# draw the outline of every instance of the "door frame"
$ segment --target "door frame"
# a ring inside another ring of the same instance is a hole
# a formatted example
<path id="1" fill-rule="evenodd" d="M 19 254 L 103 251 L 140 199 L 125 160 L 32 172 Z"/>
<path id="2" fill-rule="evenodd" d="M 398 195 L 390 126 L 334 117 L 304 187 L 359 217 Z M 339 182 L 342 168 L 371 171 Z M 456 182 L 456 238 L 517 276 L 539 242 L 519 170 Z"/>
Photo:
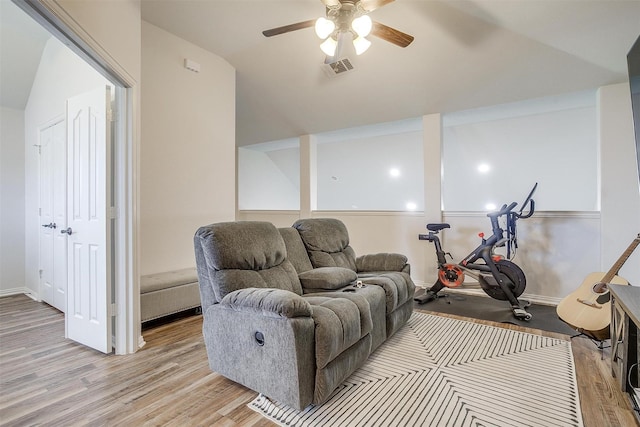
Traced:
<path id="1" fill-rule="evenodd" d="M 114 223 L 114 231 L 106 238 L 111 241 L 112 255 L 111 269 L 112 273 L 113 291 L 116 303 L 113 308 L 115 341 L 114 345 L 116 354 L 129 354 L 135 352 L 145 344 L 141 334 L 140 311 L 140 296 L 138 276 L 138 226 L 137 209 L 139 197 L 137 178 L 139 167 L 139 113 L 138 109 L 140 88 L 138 82 L 54 0 L 13 0 L 15 4 L 29 15 L 115 85 L 116 89 L 116 110 L 114 116 L 115 122 L 113 147 L 113 163 L 112 176 L 106 179 L 113 179 L 113 192 L 112 196 Z"/>

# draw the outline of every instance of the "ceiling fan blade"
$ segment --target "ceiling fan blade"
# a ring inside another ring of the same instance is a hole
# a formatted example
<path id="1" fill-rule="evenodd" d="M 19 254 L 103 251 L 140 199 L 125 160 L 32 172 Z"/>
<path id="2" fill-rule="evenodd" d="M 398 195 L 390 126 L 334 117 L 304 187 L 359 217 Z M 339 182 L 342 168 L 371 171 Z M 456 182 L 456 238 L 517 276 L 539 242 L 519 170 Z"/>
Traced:
<path id="1" fill-rule="evenodd" d="M 263 31 L 263 35 L 266 37 L 269 37 L 286 33 L 314 26 L 316 20 L 309 20 L 292 24 Z"/>
<path id="2" fill-rule="evenodd" d="M 360 5 L 365 11 L 370 12 L 379 8 L 386 5 L 387 4 L 392 2 L 396 0 L 361 0 Z"/>
<path id="3" fill-rule="evenodd" d="M 406 47 L 414 41 L 414 37 L 395 29 L 375 21 L 374 20 L 372 29 L 371 34 L 375 36 L 383 39 L 400 47 Z"/>

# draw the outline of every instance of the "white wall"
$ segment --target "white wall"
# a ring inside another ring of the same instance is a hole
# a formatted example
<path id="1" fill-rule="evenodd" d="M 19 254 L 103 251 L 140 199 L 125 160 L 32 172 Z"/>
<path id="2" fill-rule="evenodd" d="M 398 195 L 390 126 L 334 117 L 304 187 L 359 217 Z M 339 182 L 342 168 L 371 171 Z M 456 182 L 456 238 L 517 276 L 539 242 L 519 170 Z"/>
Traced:
<path id="1" fill-rule="evenodd" d="M 576 289 L 588 273 L 599 270 L 600 235 L 600 221 L 598 213 L 583 213 L 575 212 L 567 213 L 538 211 L 533 217 L 517 221 L 518 245 L 516 256 L 512 260 L 524 271 L 527 282 L 525 294 L 534 300 L 553 303 Z M 491 234 L 490 220 L 483 214 L 444 213 L 444 221 L 451 224 L 451 228 L 441 232 L 444 248 L 452 253 L 455 261 L 460 261 L 481 243 L 478 233 Z M 435 261 L 435 251 L 428 255 Z M 468 282 L 474 282 L 473 278 L 468 278 Z M 504 249 L 497 251 L 504 254 Z"/>
<path id="2" fill-rule="evenodd" d="M 598 211 L 598 166 L 596 100 L 596 91 L 591 91 L 525 101 L 443 115 L 443 203 L 445 211 L 487 211 L 489 202 L 498 207 L 511 201 L 522 202 L 533 185 L 538 182 L 536 201 L 539 209 L 550 211 Z M 489 170 L 478 171 L 480 165 L 486 166 Z"/>
<path id="3" fill-rule="evenodd" d="M 538 209 L 550 211 L 598 211 L 598 144 L 596 106 L 596 90 L 586 91 L 442 115 L 442 179 L 437 177 L 438 182 L 443 181 L 443 209 L 447 211 L 480 212 L 492 209 L 486 207 L 490 201 L 496 206 L 513 201 L 522 202 L 534 183 L 539 182 L 536 198 Z M 402 121 L 336 131 L 317 135 L 317 171 L 318 210 L 377 210 L 406 211 L 408 202 L 416 203 L 415 211 L 422 211 L 426 205 L 435 204 L 439 207 L 439 198 L 423 199 L 425 174 L 430 172 L 423 162 L 423 129 L 413 130 L 416 121 Z M 292 191 L 291 185 L 271 177 L 286 175 L 281 163 L 272 163 L 264 158 L 259 162 L 239 157 L 239 209 L 297 209 L 293 204 L 283 204 L 282 199 Z M 270 152 L 267 143 L 241 148 L 241 152 L 257 151 L 269 154 L 279 152 L 277 143 Z M 440 171 L 439 152 L 432 143 L 424 153 L 424 158 L 435 157 Z M 481 173 L 476 169 L 480 163 L 492 167 L 488 172 Z M 401 175 L 395 178 L 388 175 L 391 168 L 400 169 Z M 253 180 L 242 179 L 253 175 Z M 257 153 L 251 159 L 257 161 Z"/>
<path id="4" fill-rule="evenodd" d="M 599 218 L 594 215 L 540 213 L 534 217 L 518 222 L 518 236 L 519 248 L 514 261 L 524 270 L 527 280 L 526 294 L 540 301 L 552 301 L 569 293 L 581 283 L 585 275 L 584 271 L 590 271 L 599 259 L 598 235 L 599 231 Z M 418 234 L 427 233 L 426 222 L 432 222 L 418 214 L 362 214 L 339 212 L 331 212 L 328 216 L 339 218 L 347 225 L 354 250 L 358 255 L 381 252 L 397 252 L 405 254 L 412 266 L 412 277 L 417 284 L 428 287 L 436 281 L 432 269 L 437 263 L 433 243 L 418 240 Z M 471 214 L 445 214 L 442 219 L 452 227 L 440 233 L 444 249 L 452 254 L 455 261 L 459 261 L 480 244 L 479 231 L 489 235 L 491 231 L 489 219 L 485 215 Z M 578 253 L 572 252 L 566 242 L 570 241 L 584 249 Z M 468 278 L 469 284 L 474 282 L 474 278 Z M 317 212 L 314 216 L 324 216 Z"/>
<path id="5" fill-rule="evenodd" d="M 636 236 L 640 233 L 640 196 L 636 166 L 633 125 L 631 110 L 630 91 L 628 84 L 605 86 L 598 91 L 599 107 L 599 135 L 600 151 L 602 240 L 601 271 L 608 271 L 618 259 Z M 634 285 L 640 285 L 640 246 L 635 251 L 620 270 L 620 275 Z"/>
<path id="6" fill-rule="evenodd" d="M 234 220 L 235 215 L 235 70 L 226 61 L 151 24 L 142 22 L 142 130 L 140 184 L 140 275 L 195 266 L 193 235 L 198 227 L 214 222 Z M 188 70 L 183 65 L 186 57 L 202 65 L 199 74 Z"/>
<path id="7" fill-rule="evenodd" d="M 137 85 L 140 81 L 141 65 L 141 25 L 140 0 L 98 1 L 57 0 L 56 4 L 77 23 L 78 27 L 73 29 L 87 33 L 94 43 L 93 48 L 99 49 L 112 59 L 111 65 L 116 65 L 133 80 L 132 84 L 137 92 Z M 134 129 L 135 141 L 137 145 L 137 127 L 138 119 L 135 112 L 134 117 Z M 137 109 L 139 99 L 135 93 L 132 106 Z"/>
<path id="8" fill-rule="evenodd" d="M 293 148 L 265 152 L 239 147 L 238 152 L 238 208 L 242 210 L 252 210 L 256 209 L 269 210 L 299 210 L 299 178 L 297 183 L 292 175 L 285 173 L 291 168 L 287 165 L 297 165 L 299 172 L 299 149 Z M 280 162 L 283 158 L 288 161 Z"/>
<path id="9" fill-rule="evenodd" d="M 346 138 L 336 141 L 317 144 L 317 175 L 318 210 L 361 210 L 420 211 L 424 209 L 424 188 L 422 131 L 414 131 L 370 136 L 362 138 Z M 389 173 L 393 168 L 400 174 L 394 177 Z M 413 208 L 406 208 L 409 203 L 414 204 Z"/>
<path id="10" fill-rule="evenodd" d="M 25 240 L 25 286 L 38 296 L 39 278 L 38 274 L 39 262 L 39 234 L 40 224 L 38 212 L 39 204 L 39 186 L 38 129 L 57 117 L 64 116 L 66 109 L 66 100 L 71 97 L 101 86 L 109 85 L 109 82 L 58 40 L 52 37 L 45 46 L 25 110 L 25 138 L 23 142 L 25 173 L 25 214 L 24 218 Z"/>
<path id="11" fill-rule="evenodd" d="M 638 208 L 639 199 L 632 154 L 633 136 L 630 130 L 630 109 L 628 87 L 620 85 L 601 88 L 598 100 L 598 114 L 593 118 L 598 124 L 599 134 L 594 126 L 589 125 L 603 149 L 600 168 L 591 171 L 589 192 L 595 192 L 597 198 L 602 198 L 602 211 L 538 211 L 533 217 L 518 221 L 519 250 L 514 261 L 524 270 L 527 280 L 525 296 L 540 302 L 556 303 L 581 284 L 586 275 L 594 271 L 606 271 L 638 233 L 640 216 Z M 333 217 L 343 220 L 348 228 L 352 245 L 358 254 L 393 251 L 407 255 L 412 266 L 412 276 L 417 284 L 429 286 L 434 282 L 436 260 L 432 243 L 418 240 L 418 234 L 426 232 L 425 225 L 429 222 L 445 221 L 450 223 L 452 228 L 441 233 L 445 247 L 457 262 L 479 244 L 478 232 L 491 233 L 490 221 L 485 214 L 442 211 L 429 208 L 426 213 L 347 212 L 343 211 L 311 212 L 312 217 Z M 430 193 L 437 194 L 431 189 L 442 186 L 439 162 L 429 156 L 440 153 L 441 120 L 434 116 L 426 116 L 423 122 L 425 183 Z M 238 219 L 271 221 L 278 226 L 289 226 L 302 214 L 293 212 L 269 212 L 250 211 L 239 213 Z M 637 278 L 639 265 L 639 249 L 621 270 L 621 275 L 634 283 L 640 283 Z M 514 199 L 503 202 L 522 202 L 529 188 L 523 193 L 519 188 Z M 609 243 L 608 233 L 621 235 L 614 247 Z M 545 176 L 547 171 L 543 167 L 539 172 Z M 427 200 L 427 207 L 434 206 Z M 582 119 L 574 121 L 579 125 Z M 591 150 L 597 149 L 592 143 Z"/>
<path id="12" fill-rule="evenodd" d="M 519 222 L 519 248 L 514 262 L 524 270 L 527 281 L 526 296 L 543 303 L 554 303 L 578 287 L 589 272 L 598 270 L 600 251 L 599 236 L 600 222 L 598 214 L 561 214 L 539 213 L 533 217 Z M 425 226 L 429 221 L 421 213 L 361 212 L 325 211 L 313 213 L 312 218 L 328 217 L 340 219 L 347 226 L 351 244 L 358 255 L 382 252 L 397 252 L 407 256 L 411 265 L 411 276 L 418 286 L 431 286 L 435 281 L 436 254 L 432 243 L 418 240 L 418 234 L 427 233 Z M 445 250 L 451 253 L 455 261 L 459 261 L 480 243 L 478 232 L 491 233 L 490 221 L 486 216 L 477 214 L 444 214 L 443 220 L 451 224 L 451 228 L 444 231 L 440 236 Z M 293 212 L 272 212 L 244 211 L 239 214 L 238 220 L 259 220 L 272 222 L 279 227 L 289 227 L 301 216 Z M 469 277 L 466 283 L 473 284 L 475 279 Z"/>
<path id="13" fill-rule="evenodd" d="M 24 223 L 25 203 L 24 142 L 24 111 L 4 107 L 0 107 L 0 296 L 15 293 L 26 291 L 24 270 L 25 260 L 25 232 Z"/>

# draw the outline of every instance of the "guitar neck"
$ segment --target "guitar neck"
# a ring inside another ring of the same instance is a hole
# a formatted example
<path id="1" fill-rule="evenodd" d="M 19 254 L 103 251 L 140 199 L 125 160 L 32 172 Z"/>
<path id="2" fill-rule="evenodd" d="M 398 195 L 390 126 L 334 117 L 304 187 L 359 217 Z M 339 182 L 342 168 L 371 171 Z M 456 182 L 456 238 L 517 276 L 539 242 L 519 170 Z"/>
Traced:
<path id="1" fill-rule="evenodd" d="M 617 261 L 612 267 L 605 275 L 602 280 L 603 283 L 609 283 L 618 272 L 640 243 L 640 233 L 633 241 Z"/>

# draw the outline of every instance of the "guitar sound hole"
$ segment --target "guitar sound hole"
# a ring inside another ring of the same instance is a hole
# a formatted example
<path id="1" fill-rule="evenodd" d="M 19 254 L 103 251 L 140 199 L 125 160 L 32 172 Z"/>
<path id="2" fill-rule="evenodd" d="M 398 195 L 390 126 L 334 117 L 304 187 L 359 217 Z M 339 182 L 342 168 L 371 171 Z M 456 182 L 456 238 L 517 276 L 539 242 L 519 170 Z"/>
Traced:
<path id="1" fill-rule="evenodd" d="M 596 283 L 593 287 L 593 291 L 598 294 L 602 294 L 608 292 L 608 287 L 606 283 L 598 282 L 600 283 Z"/>

